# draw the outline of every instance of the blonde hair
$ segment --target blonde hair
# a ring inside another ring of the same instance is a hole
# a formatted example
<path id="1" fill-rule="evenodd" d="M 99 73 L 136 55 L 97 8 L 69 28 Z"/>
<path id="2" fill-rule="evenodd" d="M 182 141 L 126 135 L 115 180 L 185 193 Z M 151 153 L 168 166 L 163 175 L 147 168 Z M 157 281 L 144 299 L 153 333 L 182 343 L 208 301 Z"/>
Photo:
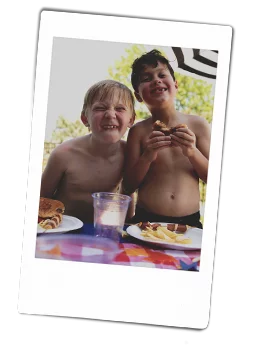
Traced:
<path id="1" fill-rule="evenodd" d="M 133 116 L 135 116 L 135 112 L 134 108 L 135 100 L 132 91 L 128 87 L 121 83 L 117 81 L 111 80 L 104 80 L 97 83 L 90 87 L 85 95 L 83 104 L 82 113 L 87 116 L 88 111 L 92 105 L 96 101 L 102 101 L 107 98 L 113 100 L 114 96 L 116 91 L 118 95 L 118 100 L 122 99 L 124 103 L 132 110 Z"/>

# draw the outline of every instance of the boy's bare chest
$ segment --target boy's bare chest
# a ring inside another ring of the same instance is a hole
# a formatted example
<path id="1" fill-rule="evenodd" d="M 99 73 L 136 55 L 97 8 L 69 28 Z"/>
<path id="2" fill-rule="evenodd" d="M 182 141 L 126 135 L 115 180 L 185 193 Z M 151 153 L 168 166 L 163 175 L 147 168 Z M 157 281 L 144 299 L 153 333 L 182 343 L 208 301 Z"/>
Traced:
<path id="1" fill-rule="evenodd" d="M 104 158 L 98 158 L 90 156 L 89 157 L 85 156 L 83 159 L 79 159 L 78 162 L 73 160 L 69 164 L 65 174 L 65 183 L 74 189 L 76 189 L 85 191 L 105 189 L 111 189 L 117 186 L 122 178 L 123 170 L 123 156 L 117 155 L 119 156 L 114 156 L 108 159 Z"/>
<path id="2" fill-rule="evenodd" d="M 169 147 L 159 151 L 158 155 L 156 159 L 152 164 L 152 169 L 173 171 L 185 169 L 190 169 L 192 168 L 191 163 L 190 163 L 188 158 L 183 155 L 181 148 L 177 147 Z"/>

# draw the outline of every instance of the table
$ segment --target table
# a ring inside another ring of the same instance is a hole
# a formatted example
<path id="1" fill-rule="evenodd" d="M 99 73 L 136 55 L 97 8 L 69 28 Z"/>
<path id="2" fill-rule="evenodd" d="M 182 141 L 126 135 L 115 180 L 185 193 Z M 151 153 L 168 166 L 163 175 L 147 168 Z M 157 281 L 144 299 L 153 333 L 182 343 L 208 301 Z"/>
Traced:
<path id="1" fill-rule="evenodd" d="M 200 250 L 184 251 L 165 249 L 148 245 L 148 244 L 130 236 L 121 237 L 118 242 L 107 238 L 96 237 L 92 234 L 94 229 L 92 224 L 85 224 L 79 230 L 70 232 L 63 234 L 43 234 L 37 236 L 35 257 L 40 258 L 87 262 L 94 263 L 110 264 L 130 266 L 135 266 L 166 269 L 195 271 L 199 271 L 200 261 Z"/>

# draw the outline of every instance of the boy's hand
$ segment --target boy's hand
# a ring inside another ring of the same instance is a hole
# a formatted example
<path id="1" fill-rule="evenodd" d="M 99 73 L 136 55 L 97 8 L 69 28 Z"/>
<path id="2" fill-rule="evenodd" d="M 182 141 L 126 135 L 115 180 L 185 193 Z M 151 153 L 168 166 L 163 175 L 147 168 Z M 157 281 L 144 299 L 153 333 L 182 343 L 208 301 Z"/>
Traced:
<path id="1" fill-rule="evenodd" d="M 153 131 L 150 135 L 146 141 L 146 144 L 145 149 L 142 156 L 146 158 L 151 162 L 153 162 L 157 157 L 159 151 L 165 148 L 167 148 L 171 146 L 171 137 L 169 136 L 165 136 L 162 132 L 158 131 Z"/>
<path id="2" fill-rule="evenodd" d="M 182 150 L 183 154 L 187 157 L 191 157 L 194 153 L 196 149 L 196 137 L 194 133 L 188 128 L 179 128 L 172 134 L 171 135 L 172 147 L 180 147 Z"/>

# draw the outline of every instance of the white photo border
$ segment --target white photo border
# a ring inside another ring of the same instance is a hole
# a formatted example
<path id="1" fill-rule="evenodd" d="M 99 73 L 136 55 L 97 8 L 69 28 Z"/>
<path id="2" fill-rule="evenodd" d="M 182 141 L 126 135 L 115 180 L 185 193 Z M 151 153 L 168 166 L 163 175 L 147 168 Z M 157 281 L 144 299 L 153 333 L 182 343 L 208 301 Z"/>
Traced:
<path id="1" fill-rule="evenodd" d="M 182 327 L 201 328 L 208 326 L 218 208 L 227 91 L 232 31 L 232 27 L 224 26 L 121 17 L 48 11 L 42 11 L 39 33 L 31 140 L 25 225 L 24 232 L 18 310 L 23 313 L 77 317 Z M 35 258 L 37 215 L 41 177 L 50 75 L 53 41 L 53 37 L 99 40 L 117 42 L 218 50 L 218 64 L 214 103 L 208 180 L 205 209 L 205 222 L 203 235 L 200 272 L 194 272 L 154 269 L 150 268 L 97 264 L 41 259 Z"/>

